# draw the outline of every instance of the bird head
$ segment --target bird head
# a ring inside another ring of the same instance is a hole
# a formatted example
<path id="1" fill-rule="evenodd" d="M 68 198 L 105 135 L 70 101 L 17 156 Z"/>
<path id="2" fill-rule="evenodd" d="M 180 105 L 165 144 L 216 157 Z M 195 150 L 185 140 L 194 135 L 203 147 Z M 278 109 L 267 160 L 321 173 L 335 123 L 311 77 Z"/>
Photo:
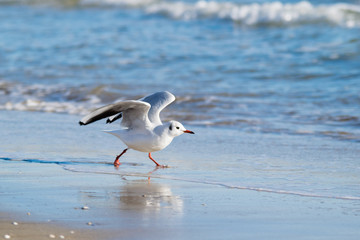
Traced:
<path id="1" fill-rule="evenodd" d="M 173 136 L 174 137 L 179 136 L 184 133 L 194 134 L 194 132 L 186 129 L 185 128 L 180 122 L 174 121 L 170 121 L 169 124 L 168 128 L 169 134 Z"/>

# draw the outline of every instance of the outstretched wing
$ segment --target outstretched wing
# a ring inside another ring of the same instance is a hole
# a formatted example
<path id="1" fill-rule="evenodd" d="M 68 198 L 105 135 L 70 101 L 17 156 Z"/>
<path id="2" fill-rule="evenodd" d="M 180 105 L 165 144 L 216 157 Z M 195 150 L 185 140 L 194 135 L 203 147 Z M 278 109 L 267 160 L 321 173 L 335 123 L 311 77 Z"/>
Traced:
<path id="1" fill-rule="evenodd" d="M 150 122 L 148 117 L 148 113 L 151 106 L 149 103 L 143 101 L 135 100 L 127 100 L 104 106 L 95 110 L 81 119 L 79 123 L 81 125 L 86 125 L 104 118 L 109 117 L 122 112 L 123 118 L 121 125 L 127 128 L 143 128 L 149 125 Z"/>
<path id="2" fill-rule="evenodd" d="M 158 92 L 140 99 L 140 101 L 143 101 L 148 103 L 152 106 L 151 107 L 149 111 L 148 116 L 149 119 L 153 124 L 158 125 L 162 124 L 160 117 L 160 112 L 167 106 L 175 100 L 175 96 L 169 92 L 167 91 L 163 91 L 165 92 Z"/>

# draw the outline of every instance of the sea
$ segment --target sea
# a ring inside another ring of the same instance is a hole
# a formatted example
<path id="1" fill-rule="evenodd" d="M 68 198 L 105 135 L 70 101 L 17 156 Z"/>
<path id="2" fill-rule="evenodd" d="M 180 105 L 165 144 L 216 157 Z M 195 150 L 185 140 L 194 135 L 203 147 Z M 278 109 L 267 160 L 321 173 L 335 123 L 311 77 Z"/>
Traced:
<path id="1" fill-rule="evenodd" d="M 214 156 L 222 150 L 223 165 L 211 168 L 210 174 L 187 167 L 187 179 L 178 176 L 158 175 L 159 178 L 197 182 L 241 189 L 330 198 L 360 200 L 360 162 L 359 158 L 360 146 L 360 0 L 339 1 L 331 0 L 308 1 L 288 0 L 280 1 L 268 0 L 73 0 L 0 0 L 0 115 L 3 120 L 0 129 L 6 136 L 15 139 L 6 126 L 13 118 L 20 122 L 54 113 L 55 118 L 73 119 L 72 135 L 79 135 L 77 120 L 95 108 L 121 100 L 138 99 L 153 92 L 168 90 L 176 96 L 176 101 L 162 112 L 163 120 L 176 119 L 192 130 L 204 132 L 202 142 L 212 137 L 217 138 L 212 144 Z M 70 162 L 79 163 L 81 151 L 60 160 L 47 152 L 35 156 L 35 162 L 54 163 L 65 161 L 73 171 L 85 171 L 83 166 L 71 166 Z M 1 152 L 2 160 L 26 160 L 25 154 L 20 156 L 12 145 L 3 142 Z M 81 161 L 97 162 L 96 158 L 110 162 L 120 148 L 108 155 L 88 150 Z M 188 140 L 179 140 L 182 145 L 191 144 L 191 148 L 199 160 L 198 165 L 206 166 L 207 162 L 196 148 L 197 140 Z M 87 139 L 86 143 L 95 148 L 101 145 L 101 141 Z M 42 126 L 61 127 L 50 120 L 41 122 Z M 53 139 L 50 132 L 45 132 L 41 141 L 45 147 L 45 139 Z M 28 146 L 30 157 L 35 151 L 23 138 L 20 143 Z M 268 157 L 266 149 L 278 148 L 277 153 Z M 241 152 L 234 151 L 241 145 L 248 146 L 251 151 L 241 147 Z M 137 167 L 133 165 L 128 175 L 134 175 Z M 57 130 L 58 137 L 68 131 L 62 126 L 63 131 Z M 22 123 L 36 129 L 36 123 Z M 302 160 L 302 153 L 308 154 L 307 160 Z M 64 145 L 69 138 L 59 139 Z M 282 147 L 270 146 L 273 141 Z M 313 189 L 314 184 L 320 184 L 319 189 Z M 181 166 L 181 161 L 174 164 Z M 288 146 L 288 138 L 292 145 Z"/>

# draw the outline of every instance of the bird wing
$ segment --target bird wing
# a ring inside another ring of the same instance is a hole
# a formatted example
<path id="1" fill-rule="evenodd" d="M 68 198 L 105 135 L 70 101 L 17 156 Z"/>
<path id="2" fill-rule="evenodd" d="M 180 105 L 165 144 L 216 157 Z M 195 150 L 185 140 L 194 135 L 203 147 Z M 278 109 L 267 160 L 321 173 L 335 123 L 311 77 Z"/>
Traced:
<path id="1" fill-rule="evenodd" d="M 107 119 L 106 123 L 109 124 L 121 118 L 122 118 L 122 113 L 121 112 L 117 114 L 112 116 Z"/>
<path id="2" fill-rule="evenodd" d="M 167 106 L 175 100 L 175 96 L 169 92 L 167 91 L 163 91 L 165 92 L 158 92 L 145 97 L 139 100 L 149 103 L 151 106 L 150 111 L 149 109 L 148 117 L 150 121 L 151 122 L 156 125 L 158 125 L 162 124 L 160 117 L 160 112 Z"/>
<path id="3" fill-rule="evenodd" d="M 127 100 L 104 106 L 95 110 L 81 119 L 79 123 L 81 125 L 86 125 L 104 118 L 109 117 L 122 112 L 123 118 L 121 125 L 127 128 L 143 128 L 149 125 L 150 123 L 148 116 L 149 108 L 150 110 L 151 106 L 148 102 L 137 100 Z"/>

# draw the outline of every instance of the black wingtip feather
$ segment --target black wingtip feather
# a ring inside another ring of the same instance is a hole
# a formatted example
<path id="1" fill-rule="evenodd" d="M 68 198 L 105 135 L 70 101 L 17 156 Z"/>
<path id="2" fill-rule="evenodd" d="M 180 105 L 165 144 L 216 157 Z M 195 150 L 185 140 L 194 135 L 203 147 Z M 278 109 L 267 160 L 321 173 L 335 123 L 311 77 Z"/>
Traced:
<path id="1" fill-rule="evenodd" d="M 79 125 L 82 126 L 83 125 L 87 125 L 85 124 L 81 121 L 79 121 Z"/>

